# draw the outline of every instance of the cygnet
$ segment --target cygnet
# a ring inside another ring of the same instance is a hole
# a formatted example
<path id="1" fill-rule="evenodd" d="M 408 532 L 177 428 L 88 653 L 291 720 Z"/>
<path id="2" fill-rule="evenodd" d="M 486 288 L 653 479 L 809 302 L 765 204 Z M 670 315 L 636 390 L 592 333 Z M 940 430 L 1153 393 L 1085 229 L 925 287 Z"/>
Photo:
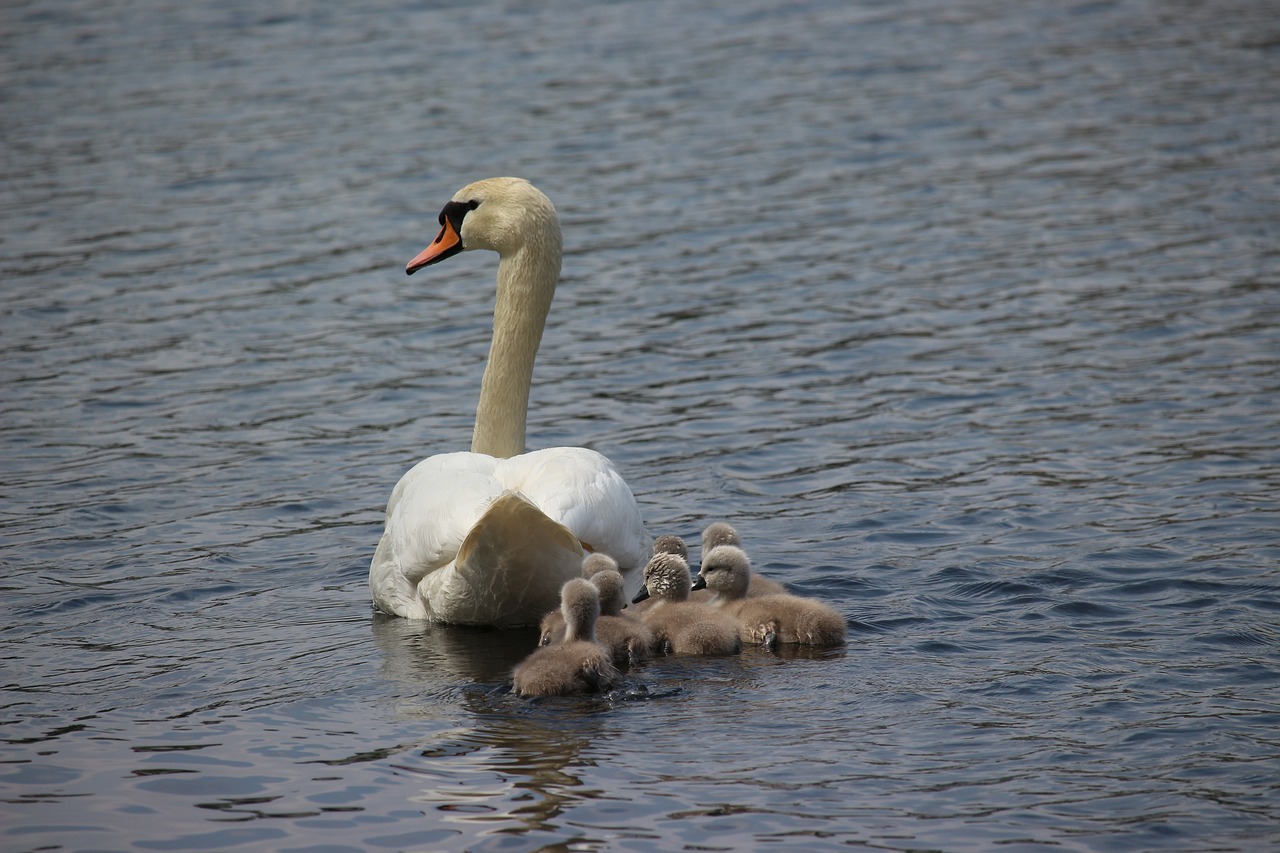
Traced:
<path id="1" fill-rule="evenodd" d="M 710 655 L 738 653 L 742 647 L 734 621 L 707 605 L 688 600 L 692 581 L 686 561 L 676 554 L 658 553 L 651 559 L 644 572 L 645 585 L 634 601 L 639 602 L 651 597 L 655 601 L 642 615 L 642 620 L 653 630 L 659 647 L 674 653 Z"/>
<path id="2" fill-rule="evenodd" d="M 844 645 L 846 629 L 845 620 L 832 608 L 816 600 L 787 594 L 779 594 L 747 597 L 746 593 L 751 580 L 750 561 L 744 551 L 733 545 L 720 545 L 704 555 L 697 586 L 704 586 L 716 594 L 713 605 L 736 617 L 742 642 L 770 646 L 776 643 L 790 643 L 825 647 Z"/>
<path id="3" fill-rule="evenodd" d="M 689 556 L 687 546 L 683 539 L 680 536 L 672 534 L 665 534 L 655 538 L 652 548 L 652 554 L 668 553 L 675 554 L 679 556 L 687 562 Z"/>
<path id="4" fill-rule="evenodd" d="M 618 563 L 613 558 L 606 554 L 602 553 L 591 553 L 586 556 L 582 563 L 582 575 L 586 578 L 590 578 L 598 572 L 607 571 L 619 571 Z"/>
<path id="5" fill-rule="evenodd" d="M 597 641 L 610 648 L 617 666 L 634 666 L 652 656 L 656 641 L 653 631 L 638 618 L 623 612 L 626 607 L 623 577 L 616 571 L 601 571 L 592 576 L 591 581 L 599 590 L 601 613 L 596 625 Z"/>
<path id="6" fill-rule="evenodd" d="M 561 607 L 566 627 L 566 636 L 562 643 L 537 649 L 513 670 L 513 690 L 521 697 L 549 696 L 596 692 L 609 689 L 620 680 L 620 675 L 613 662 L 611 651 L 596 641 L 596 623 L 600 613 L 600 600 L 597 588 L 586 579 L 574 578 L 563 585 L 561 595 Z"/>
<path id="7" fill-rule="evenodd" d="M 706 527 L 702 534 L 702 554 L 704 558 L 711 550 L 722 545 L 729 545 L 742 548 L 742 542 L 738 532 L 733 526 L 725 522 L 714 522 Z M 757 573 L 752 572 L 746 596 L 751 597 L 766 595 L 788 594 L 784 586 Z M 695 583 L 695 593 L 697 588 Z"/>
<path id="8" fill-rule="evenodd" d="M 623 667 L 633 666 L 652 657 L 656 642 L 652 630 L 637 617 L 624 613 L 625 604 L 624 581 L 620 573 L 614 570 L 604 569 L 592 575 L 589 580 L 600 592 L 600 615 L 596 622 L 596 641 L 610 649 L 616 666 Z M 564 614 L 558 609 L 548 614 L 541 622 L 539 646 L 549 646 L 564 642 L 566 631 Z"/>
<path id="9" fill-rule="evenodd" d="M 540 640 L 539 645 L 545 646 L 563 640 L 565 620 L 559 607 L 545 614 L 540 624 Z M 617 562 L 611 557 L 602 553 L 590 553 L 583 559 L 581 567 L 583 577 L 589 579 L 599 572 L 619 570 Z"/>

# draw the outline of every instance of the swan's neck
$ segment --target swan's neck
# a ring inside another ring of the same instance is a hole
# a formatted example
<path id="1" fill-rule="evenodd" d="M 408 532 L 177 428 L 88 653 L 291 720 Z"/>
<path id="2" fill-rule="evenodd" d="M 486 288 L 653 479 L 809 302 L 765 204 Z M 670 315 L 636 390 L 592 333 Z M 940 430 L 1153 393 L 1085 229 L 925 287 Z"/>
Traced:
<path id="1" fill-rule="evenodd" d="M 525 452 L 526 417 L 534 363 L 560 271 L 560 250 L 559 239 L 543 243 L 531 242 L 510 255 L 503 255 L 499 262 L 493 338 L 483 379 L 473 434 L 472 451 L 502 458 L 511 457 Z"/>

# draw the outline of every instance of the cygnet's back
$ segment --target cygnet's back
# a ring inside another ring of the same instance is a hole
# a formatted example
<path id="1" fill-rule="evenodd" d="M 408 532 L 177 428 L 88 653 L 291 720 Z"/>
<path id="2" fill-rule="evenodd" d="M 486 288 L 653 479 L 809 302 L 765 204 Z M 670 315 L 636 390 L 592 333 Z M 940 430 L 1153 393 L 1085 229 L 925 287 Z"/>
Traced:
<path id="1" fill-rule="evenodd" d="M 741 645 L 734 622 L 706 605 L 688 600 L 692 582 L 686 561 L 678 555 L 664 552 L 655 555 L 644 570 L 645 586 L 636 600 L 652 597 L 655 601 L 642 615 L 643 620 L 653 631 L 659 646 L 675 653 L 692 654 L 732 654 L 740 651 Z"/>
<path id="2" fill-rule="evenodd" d="M 730 545 L 721 545 L 704 554 L 699 581 L 716 594 L 716 604 L 736 617 L 739 634 L 744 643 L 771 645 L 776 642 L 828 647 L 844 645 L 847 626 L 843 618 L 832 608 L 814 599 L 785 594 L 747 596 L 751 580 L 750 560 L 740 548 Z"/>
<path id="3" fill-rule="evenodd" d="M 707 554 L 715 548 L 724 545 L 729 545 L 742 548 L 742 542 L 738 531 L 731 525 L 725 522 L 713 522 L 704 529 L 701 538 L 703 560 Z M 787 594 L 785 587 L 779 583 L 763 576 L 757 572 L 752 572 L 746 595 L 748 597 L 764 595 Z"/>
<path id="4" fill-rule="evenodd" d="M 565 621 L 566 635 L 562 643 L 537 649 L 513 670 L 513 689 L 521 697 L 563 695 L 607 690 L 621 678 L 613 663 L 611 652 L 595 640 L 596 623 L 601 612 L 598 589 L 586 579 L 576 578 L 565 583 L 561 593 L 561 610 Z"/>

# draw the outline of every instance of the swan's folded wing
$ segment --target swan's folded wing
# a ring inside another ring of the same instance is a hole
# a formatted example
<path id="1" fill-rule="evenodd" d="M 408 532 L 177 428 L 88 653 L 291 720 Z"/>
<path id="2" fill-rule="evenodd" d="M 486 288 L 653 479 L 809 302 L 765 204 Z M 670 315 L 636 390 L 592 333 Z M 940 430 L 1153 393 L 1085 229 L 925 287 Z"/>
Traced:
<path id="1" fill-rule="evenodd" d="M 550 517 L 564 525 L 592 550 L 612 556 L 624 570 L 642 566 L 648 559 L 651 543 L 634 496 L 621 476 L 606 457 L 586 448 L 560 447 L 535 451 L 497 462 L 493 475 L 508 488 L 519 491 Z"/>
<path id="2" fill-rule="evenodd" d="M 452 563 L 468 532 L 489 506 L 504 490 L 492 475 L 493 461 L 491 457 L 466 453 L 437 455 L 422 461 L 400 479 L 389 502 L 385 529 L 370 566 L 370 587 L 374 603 L 380 610 L 402 616 L 421 618 L 427 615 L 417 597 L 416 586 L 426 574 Z"/>
<path id="3" fill-rule="evenodd" d="M 453 565 L 426 577 L 422 585 L 423 598 L 430 602 L 430 617 L 455 624 L 534 625 L 559 604 L 561 586 L 569 579 L 580 576 L 583 552 L 575 536 L 519 494 L 510 490 L 493 500 L 462 542 Z"/>

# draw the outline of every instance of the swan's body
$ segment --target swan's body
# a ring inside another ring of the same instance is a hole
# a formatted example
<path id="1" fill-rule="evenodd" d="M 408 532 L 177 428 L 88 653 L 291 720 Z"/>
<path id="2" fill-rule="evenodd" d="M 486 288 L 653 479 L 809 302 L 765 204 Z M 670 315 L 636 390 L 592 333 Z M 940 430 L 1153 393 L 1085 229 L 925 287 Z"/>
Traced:
<path id="1" fill-rule="evenodd" d="M 435 241 L 406 267 L 409 273 L 466 249 L 492 249 L 500 255 L 492 344 L 480 392 L 471 451 L 430 456 L 409 470 L 396 485 L 387 505 L 385 529 L 370 566 L 370 588 L 375 607 L 391 615 L 462 624 L 512 625 L 535 624 L 558 603 L 562 584 L 580 575 L 584 551 L 598 551 L 614 557 L 635 590 L 651 544 L 633 495 L 608 459 L 586 448 L 553 448 L 525 453 L 525 425 L 533 365 L 560 270 L 561 242 L 559 223 L 550 201 L 531 184 L 511 177 L 478 181 L 460 190 L 440 214 L 441 230 Z"/>
<path id="2" fill-rule="evenodd" d="M 733 545 L 720 545 L 703 555 L 699 583 L 716 594 L 713 604 L 736 618 L 740 637 L 744 643 L 770 645 L 777 643 L 786 643 L 825 647 L 844 645 L 847 626 L 842 616 L 832 608 L 814 599 L 785 594 L 773 594 L 748 597 L 747 591 L 751 581 L 750 561 L 744 551 Z"/>
<path id="3" fill-rule="evenodd" d="M 538 648 L 513 670 L 513 690 L 522 697 L 564 695 L 605 690 L 613 686 L 620 678 L 609 649 L 596 641 L 596 626 L 600 611 L 599 595 L 596 587 L 585 579 L 577 578 L 565 583 L 561 595 L 561 609 L 566 625 L 566 639 L 557 645 Z"/>

